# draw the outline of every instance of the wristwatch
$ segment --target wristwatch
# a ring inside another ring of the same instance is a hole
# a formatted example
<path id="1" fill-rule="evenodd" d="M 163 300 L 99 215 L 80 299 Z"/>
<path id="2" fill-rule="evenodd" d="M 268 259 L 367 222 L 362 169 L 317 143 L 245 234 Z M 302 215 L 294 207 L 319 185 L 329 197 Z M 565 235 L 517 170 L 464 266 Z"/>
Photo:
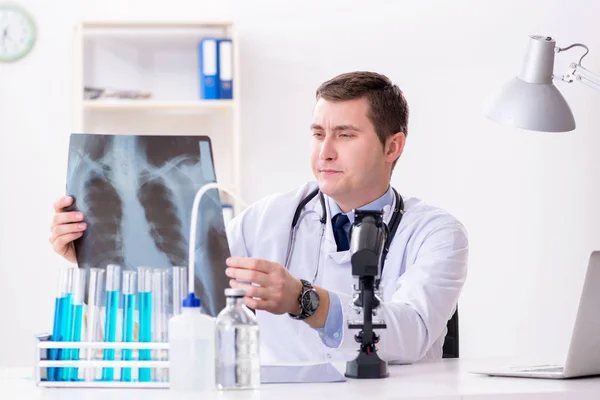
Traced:
<path id="1" fill-rule="evenodd" d="M 319 295 L 313 287 L 311 283 L 305 280 L 301 279 L 302 289 L 298 299 L 300 310 L 300 314 L 296 315 L 289 313 L 290 317 L 297 320 L 303 320 L 313 315 L 319 307 L 320 301 Z"/>

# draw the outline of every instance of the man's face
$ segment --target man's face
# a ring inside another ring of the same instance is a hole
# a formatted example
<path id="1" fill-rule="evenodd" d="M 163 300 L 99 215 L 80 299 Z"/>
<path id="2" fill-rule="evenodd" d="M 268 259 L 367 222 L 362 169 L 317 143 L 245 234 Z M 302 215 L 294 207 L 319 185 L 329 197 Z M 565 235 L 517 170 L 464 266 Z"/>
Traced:
<path id="1" fill-rule="evenodd" d="M 312 142 L 311 165 L 321 191 L 338 202 L 352 203 L 360 199 L 381 195 L 381 190 L 385 190 L 389 182 L 391 167 L 391 163 L 386 162 L 384 149 L 368 116 L 369 104 L 365 98 L 346 101 L 332 102 L 321 98 L 316 103 L 313 114 L 313 119 L 311 127 L 313 136 Z"/>

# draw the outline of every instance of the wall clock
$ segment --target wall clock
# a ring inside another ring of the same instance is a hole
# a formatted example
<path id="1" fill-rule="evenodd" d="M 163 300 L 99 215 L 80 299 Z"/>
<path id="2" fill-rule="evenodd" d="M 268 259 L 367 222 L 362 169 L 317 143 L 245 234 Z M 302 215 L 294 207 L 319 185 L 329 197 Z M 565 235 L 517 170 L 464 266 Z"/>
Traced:
<path id="1" fill-rule="evenodd" d="M 12 4 L 0 4 L 0 62 L 14 62 L 19 60 L 26 56 L 32 49 L 36 38 L 36 28 L 33 19 L 29 13 L 22 8 Z"/>

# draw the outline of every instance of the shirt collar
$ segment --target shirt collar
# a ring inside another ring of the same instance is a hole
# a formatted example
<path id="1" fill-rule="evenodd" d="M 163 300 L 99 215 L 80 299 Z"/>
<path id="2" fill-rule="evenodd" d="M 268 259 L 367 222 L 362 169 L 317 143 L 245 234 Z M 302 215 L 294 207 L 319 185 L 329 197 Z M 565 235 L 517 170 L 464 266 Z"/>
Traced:
<path id="1" fill-rule="evenodd" d="M 364 206 L 358 208 L 359 210 L 374 211 L 378 211 L 382 210 L 387 205 L 392 206 L 393 202 L 393 192 L 391 186 L 389 186 L 387 191 L 380 197 L 372 202 L 369 203 Z M 339 213 L 341 213 L 341 210 L 335 201 L 328 196 L 325 196 L 331 214 L 329 218 L 332 218 Z M 354 224 L 354 210 L 352 210 L 345 214 L 349 217 L 350 224 Z"/>

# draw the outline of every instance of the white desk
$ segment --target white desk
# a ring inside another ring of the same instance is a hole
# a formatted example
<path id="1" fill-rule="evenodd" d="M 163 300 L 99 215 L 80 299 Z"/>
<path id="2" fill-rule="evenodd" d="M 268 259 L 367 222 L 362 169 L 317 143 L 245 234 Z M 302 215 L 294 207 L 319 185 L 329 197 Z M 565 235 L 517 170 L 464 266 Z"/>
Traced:
<path id="1" fill-rule="evenodd" d="M 181 400 L 192 399 L 196 400 L 213 399 L 290 400 L 325 399 L 332 400 L 371 399 L 375 400 L 415 398 L 422 399 L 479 399 L 592 400 L 600 400 L 600 378 L 586 378 L 566 380 L 555 380 L 520 378 L 508 378 L 481 376 L 469 373 L 470 368 L 480 361 L 462 359 L 402 366 L 389 366 L 390 377 L 382 380 L 350 380 L 342 383 L 312 384 L 262 385 L 259 391 L 212 392 L 208 395 L 175 393 L 167 389 L 72 389 L 38 388 L 32 378 L 32 369 L 16 368 L 0 369 L 0 399 L 5 400 L 17 399 L 22 400 L 45 399 L 52 400 L 85 400 L 89 399 L 108 400 L 137 400 L 174 399 Z M 344 365 L 335 365 L 343 370 Z"/>

